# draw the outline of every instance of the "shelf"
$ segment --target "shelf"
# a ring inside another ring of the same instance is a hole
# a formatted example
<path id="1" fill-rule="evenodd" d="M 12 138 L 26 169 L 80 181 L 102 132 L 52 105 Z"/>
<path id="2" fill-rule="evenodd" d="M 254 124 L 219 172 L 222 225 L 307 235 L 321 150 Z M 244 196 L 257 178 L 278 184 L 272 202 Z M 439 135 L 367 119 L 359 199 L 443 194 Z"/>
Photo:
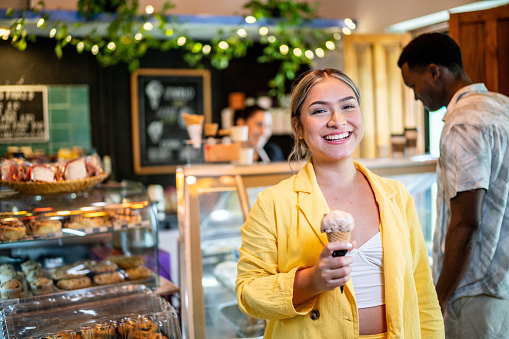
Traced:
<path id="1" fill-rule="evenodd" d="M 14 241 L 6 241 L 0 242 L 0 248 L 8 248 L 22 246 L 27 243 L 35 241 L 48 240 L 55 240 L 67 238 L 81 237 L 89 235 L 96 235 L 105 233 L 109 233 L 113 231 L 120 231 L 130 229 L 135 229 L 150 228 L 150 221 L 142 221 L 141 223 L 131 224 L 124 224 L 120 225 L 118 224 L 110 226 L 93 227 L 93 228 L 74 229 L 62 228 L 62 231 L 49 234 L 36 236 L 32 235 L 27 235 L 25 238 Z"/>

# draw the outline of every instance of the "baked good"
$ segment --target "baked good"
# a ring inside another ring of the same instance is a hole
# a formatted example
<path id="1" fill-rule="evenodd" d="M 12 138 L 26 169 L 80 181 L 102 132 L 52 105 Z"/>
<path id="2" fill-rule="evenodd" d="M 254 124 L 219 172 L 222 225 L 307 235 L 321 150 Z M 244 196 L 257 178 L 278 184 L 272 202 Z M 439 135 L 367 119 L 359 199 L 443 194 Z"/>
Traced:
<path id="1" fill-rule="evenodd" d="M 18 273 L 16 271 L 12 270 L 5 270 L 1 272 L 0 273 L 0 283 L 3 283 L 7 281 L 12 279 L 20 280 L 19 278 L 17 279 L 15 278 L 18 277 Z"/>
<path id="2" fill-rule="evenodd" d="M 0 273 L 4 271 L 15 271 L 14 266 L 10 264 L 3 264 L 1 265 L 0 266 Z"/>
<path id="3" fill-rule="evenodd" d="M 0 292 L 3 299 L 7 299 L 18 298 L 21 296 L 22 292 L 22 285 L 20 281 L 13 279 L 3 282 L 0 288 Z"/>
<path id="4" fill-rule="evenodd" d="M 54 270 L 51 275 L 51 278 L 55 280 L 68 279 L 80 277 L 82 277 L 86 275 L 90 272 L 89 268 L 82 264 L 78 265 L 70 265 L 62 266 Z"/>
<path id="5" fill-rule="evenodd" d="M 82 277 L 67 279 L 65 279 L 59 280 L 56 284 L 58 288 L 66 290 L 72 290 L 76 289 L 85 288 L 91 286 L 92 282 L 90 278 L 84 276 Z"/>
<path id="6" fill-rule="evenodd" d="M 28 271 L 26 274 L 26 278 L 27 282 L 31 283 L 32 282 L 39 278 L 43 277 L 47 277 L 42 269 L 33 269 L 35 270 Z"/>
<path id="7" fill-rule="evenodd" d="M 26 233 L 26 228 L 22 221 L 16 218 L 5 218 L 0 220 L 0 240 L 5 241 L 16 241 L 25 237 Z"/>
<path id="8" fill-rule="evenodd" d="M 38 263 L 30 260 L 27 260 L 21 264 L 21 268 L 24 273 L 26 273 L 31 270 L 36 269 L 42 268 L 41 264 Z"/>
<path id="9" fill-rule="evenodd" d="M 98 274 L 103 273 L 116 271 L 118 269 L 118 265 L 112 262 L 105 260 L 95 264 L 90 267 L 92 273 Z"/>
<path id="10" fill-rule="evenodd" d="M 41 295 L 50 293 L 53 285 L 53 282 L 49 279 L 45 277 L 40 277 L 33 280 L 35 281 L 30 282 L 30 286 L 32 291 L 34 295 Z"/>
<path id="11" fill-rule="evenodd" d="M 109 222 L 107 217 L 99 216 L 87 217 L 83 215 L 76 215 L 70 217 L 64 224 L 65 228 L 75 229 L 92 228 L 96 227 L 109 226 Z"/>
<path id="12" fill-rule="evenodd" d="M 116 264 L 123 269 L 126 269 L 141 266 L 144 264 L 144 259 L 141 257 L 136 255 L 132 256 L 114 255 L 115 256 L 110 256 L 105 259 Z"/>
<path id="13" fill-rule="evenodd" d="M 109 212 L 113 223 L 119 225 L 140 223 L 142 221 L 142 217 L 139 209 L 134 209 L 128 207 L 124 208 L 119 208 Z"/>
<path id="14" fill-rule="evenodd" d="M 27 225 L 27 233 L 31 235 L 45 235 L 55 233 L 61 231 L 62 225 L 61 221 L 57 219 L 43 218 L 34 218 L 28 220 Z"/>
<path id="15" fill-rule="evenodd" d="M 149 318 L 145 317 L 140 317 L 138 321 L 138 330 L 139 334 L 142 338 L 146 338 L 155 333 L 158 331 L 158 326 L 154 321 Z"/>
<path id="16" fill-rule="evenodd" d="M 125 275 L 126 279 L 131 280 L 136 280 L 145 279 L 152 276 L 153 272 L 149 269 L 146 267 L 142 266 L 138 266 L 138 267 L 129 268 L 125 270 Z"/>
<path id="17" fill-rule="evenodd" d="M 65 180 L 76 180 L 83 179 L 88 177 L 86 163 L 86 158 L 84 157 L 74 159 L 70 160 L 64 165 L 63 178 Z"/>
<path id="18" fill-rule="evenodd" d="M 93 278 L 94 283 L 100 285 L 104 285 L 122 282 L 123 280 L 124 282 L 125 278 L 120 272 L 111 272 L 99 274 L 95 275 Z"/>

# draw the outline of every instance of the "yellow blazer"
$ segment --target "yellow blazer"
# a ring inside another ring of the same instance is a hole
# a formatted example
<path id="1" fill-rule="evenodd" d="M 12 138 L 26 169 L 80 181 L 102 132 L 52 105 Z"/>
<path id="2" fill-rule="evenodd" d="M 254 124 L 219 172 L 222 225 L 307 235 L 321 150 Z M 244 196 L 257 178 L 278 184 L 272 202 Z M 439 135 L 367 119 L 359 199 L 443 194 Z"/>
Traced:
<path id="1" fill-rule="evenodd" d="M 345 286 L 343 295 L 338 289 L 321 293 L 303 304 L 294 306 L 292 302 L 295 272 L 300 268 L 313 266 L 327 241 L 326 235 L 320 232 L 321 217 L 330 210 L 317 183 L 311 160 L 295 175 L 260 193 L 256 203 L 242 228 L 242 241 L 236 286 L 237 299 L 240 309 L 249 316 L 268 320 L 264 338 L 332 338 L 359 338 L 358 311 L 351 279 Z M 380 210 L 388 338 L 444 338 L 444 325 L 432 279 L 428 256 L 413 199 L 403 185 L 397 181 L 377 176 L 356 161 L 355 167 L 366 176 L 374 192 Z"/>

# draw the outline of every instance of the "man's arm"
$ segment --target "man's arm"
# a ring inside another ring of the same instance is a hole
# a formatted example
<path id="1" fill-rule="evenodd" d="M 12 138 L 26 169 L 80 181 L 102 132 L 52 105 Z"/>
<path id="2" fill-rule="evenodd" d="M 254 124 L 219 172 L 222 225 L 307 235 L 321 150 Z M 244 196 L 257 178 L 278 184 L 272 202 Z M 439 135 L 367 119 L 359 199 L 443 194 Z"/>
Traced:
<path id="1" fill-rule="evenodd" d="M 447 305 L 453 293 L 457 288 L 471 261 L 477 238 L 481 225 L 482 206 L 486 190 L 484 189 L 477 189 L 472 191 L 458 192 L 456 196 L 451 200 L 451 221 L 446 235 L 445 248 L 442 267 L 440 275 L 436 285 L 436 289 L 442 312 L 445 316 Z"/>

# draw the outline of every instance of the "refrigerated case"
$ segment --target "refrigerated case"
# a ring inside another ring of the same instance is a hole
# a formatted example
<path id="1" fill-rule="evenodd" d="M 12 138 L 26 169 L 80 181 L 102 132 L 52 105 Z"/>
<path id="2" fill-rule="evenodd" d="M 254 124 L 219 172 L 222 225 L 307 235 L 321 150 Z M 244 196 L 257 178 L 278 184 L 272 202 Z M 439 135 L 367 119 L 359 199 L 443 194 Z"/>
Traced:
<path id="1" fill-rule="evenodd" d="M 182 330 L 185 338 L 194 339 L 254 338 L 264 335 L 265 321 L 247 317 L 238 308 L 235 292 L 236 266 L 239 256 L 241 241 L 240 229 L 256 200 L 257 194 L 267 187 L 275 184 L 297 172 L 305 163 L 289 163 L 284 162 L 248 166 L 222 165 L 200 165 L 181 167 L 177 169 L 177 187 L 180 253 L 180 290 L 182 303 Z M 436 159 L 424 156 L 407 159 L 360 159 L 359 161 L 379 175 L 386 177 L 393 177 L 403 182 L 409 190 L 415 200 L 429 253 L 431 249 L 434 206 Z"/>

